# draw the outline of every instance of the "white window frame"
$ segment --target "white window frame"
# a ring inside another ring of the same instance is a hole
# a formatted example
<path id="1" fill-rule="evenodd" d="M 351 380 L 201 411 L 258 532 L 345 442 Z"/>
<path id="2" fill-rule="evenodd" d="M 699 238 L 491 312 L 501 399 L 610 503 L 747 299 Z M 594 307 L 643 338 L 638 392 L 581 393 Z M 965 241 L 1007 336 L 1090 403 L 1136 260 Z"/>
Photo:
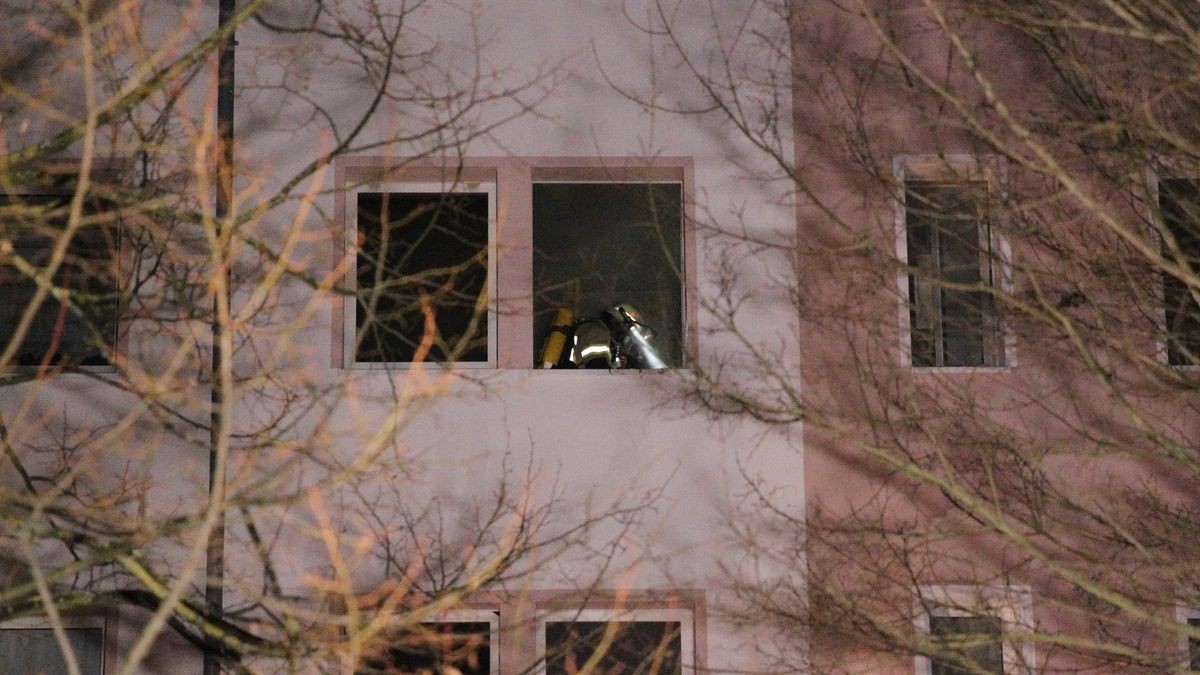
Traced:
<path id="1" fill-rule="evenodd" d="M 64 630 L 73 629 L 100 629 L 102 645 L 101 658 L 101 675 L 107 675 L 117 669 L 117 663 L 110 636 L 108 613 L 99 613 L 75 614 L 60 615 L 58 623 Z M 0 630 L 53 630 L 53 624 L 48 617 L 26 617 L 7 621 L 0 625 Z"/>
<path id="2" fill-rule="evenodd" d="M 359 193 L 485 193 L 488 199 L 487 250 L 488 257 L 486 279 L 488 302 L 487 319 L 488 335 L 487 362 L 441 362 L 429 360 L 421 362 L 357 362 L 356 357 L 357 335 L 356 315 L 358 302 L 356 297 L 347 297 L 343 305 L 343 346 L 342 363 L 345 368 L 357 370 L 407 370 L 417 367 L 439 367 L 465 369 L 496 369 L 498 357 L 497 329 L 498 325 L 497 314 L 498 293 L 497 282 L 497 183 L 489 181 L 423 182 L 384 180 L 357 184 L 347 191 L 346 207 L 345 250 L 350 253 L 347 257 L 346 288 L 357 290 L 357 224 L 358 216 L 357 205 Z"/>
<path id="3" fill-rule="evenodd" d="M 904 367 L 919 371 L 954 372 L 998 372 L 1014 368 L 1017 363 L 1015 339 L 1007 323 L 993 317 L 997 323 L 996 348 L 1004 361 L 998 365 L 968 366 L 914 366 L 912 362 L 912 332 L 910 310 L 907 235 L 906 180 L 937 182 L 986 182 L 989 202 L 1007 199 L 1007 164 L 1001 156 L 952 154 L 947 155 L 896 155 L 893 160 L 894 191 L 893 196 L 895 253 L 898 262 L 897 275 L 899 330 L 899 363 Z M 996 225 L 1001 217 L 1000 209 L 990 209 L 987 245 L 991 253 L 991 280 L 1003 294 L 1012 294 L 1013 288 L 1011 244 Z M 994 312 L 999 312 L 999 302 L 993 302 Z"/>
<path id="4" fill-rule="evenodd" d="M 536 625 L 537 654 L 538 660 L 535 675 L 545 675 L 547 671 L 547 660 L 546 628 L 548 623 L 557 622 L 680 622 L 681 661 L 683 675 L 697 675 L 694 615 L 691 609 L 582 609 L 547 611 L 538 614 Z"/>
<path id="5" fill-rule="evenodd" d="M 916 629 L 927 639 L 930 635 L 930 616 L 959 617 L 997 617 L 1000 621 L 1004 668 L 1005 675 L 1024 675 L 1030 672 L 1028 665 L 1033 664 L 1036 656 L 1033 642 L 1028 640 L 1016 642 L 1011 637 L 1028 631 L 1033 622 L 1032 591 L 1027 587 L 999 586 L 946 585 L 922 587 L 914 605 Z M 932 660 L 924 655 L 915 655 L 915 675 L 932 675 Z"/>
<path id="6" fill-rule="evenodd" d="M 1161 234 L 1166 228 L 1166 223 L 1160 219 L 1161 211 L 1159 200 L 1160 194 L 1160 182 L 1166 180 L 1193 180 L 1200 184 L 1200 176 L 1180 171 L 1168 170 L 1161 172 L 1149 166 L 1146 170 L 1146 176 L 1150 202 L 1146 206 L 1146 220 L 1162 230 L 1156 228 L 1153 235 L 1157 240 L 1160 254 L 1165 253 L 1165 240 Z M 1168 328 L 1167 323 L 1165 297 L 1153 313 L 1156 321 L 1155 357 L 1158 362 L 1165 366 L 1179 370 L 1200 372 L 1200 363 L 1171 364 L 1169 360 L 1169 349 L 1166 338 Z M 1165 287 L 1160 278 L 1159 285 L 1161 291 Z"/>
<path id="7" fill-rule="evenodd" d="M 530 195 L 535 186 L 541 184 L 592 184 L 615 185 L 675 185 L 679 187 L 681 200 L 679 208 L 681 218 L 679 223 L 680 259 L 678 263 L 678 269 L 674 271 L 680 281 L 680 306 L 681 310 L 680 323 L 680 344 L 682 351 L 682 362 L 680 366 L 669 368 L 664 371 L 657 371 L 650 369 L 551 369 L 560 377 L 563 373 L 596 374 L 622 374 L 639 373 L 653 375 L 662 372 L 670 372 L 685 369 L 693 356 L 690 352 L 690 336 L 688 316 L 688 287 L 689 281 L 687 273 L 687 220 L 686 207 L 688 196 L 685 180 L 667 180 L 659 179 L 637 180 L 633 178 L 621 178 L 603 179 L 587 178 L 573 179 L 569 178 L 543 179 L 533 178 L 529 184 Z M 534 362 L 533 371 L 539 371 L 538 364 Z M 534 216 L 531 211 L 531 229 Z"/>

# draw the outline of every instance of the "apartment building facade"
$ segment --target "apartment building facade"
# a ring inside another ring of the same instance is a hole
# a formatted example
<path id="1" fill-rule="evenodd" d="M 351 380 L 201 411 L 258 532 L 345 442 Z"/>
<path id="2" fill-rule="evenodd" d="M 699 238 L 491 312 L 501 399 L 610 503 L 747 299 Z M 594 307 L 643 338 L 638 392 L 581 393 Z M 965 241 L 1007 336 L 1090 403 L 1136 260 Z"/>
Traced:
<path id="1" fill-rule="evenodd" d="M 735 251 L 712 226 L 734 215 L 747 239 L 791 241 L 795 224 L 788 181 L 745 181 L 760 159 L 717 116 L 677 119 L 636 100 L 685 102 L 698 94 L 674 45 L 656 27 L 668 19 L 698 47 L 771 18 L 744 2 L 661 15 L 654 3 L 603 2 L 555 5 L 523 3 L 335 3 L 312 8 L 240 3 L 236 39 L 233 193 L 222 196 L 236 224 L 211 207 L 219 184 L 215 7 L 114 5 L 14 13 L 8 25 L 31 61 L 9 75 L 17 96 L 7 110 L 6 222 L 19 259 L 6 289 L 10 380 L 0 396 L 18 492 L 5 530 L 11 617 L 0 632 L 6 669 L 67 669 L 64 641 L 80 673 L 198 673 L 213 652 L 224 669 L 372 672 L 447 665 L 477 673 L 573 672 L 583 665 L 690 673 L 754 664 L 753 636 L 718 613 L 739 548 L 725 530 L 747 470 L 784 474 L 801 504 L 801 464 L 793 441 L 756 422 L 696 414 L 686 369 L 736 356 L 740 340 L 770 342 L 796 365 L 796 318 L 768 301 L 745 308 L 745 333 L 732 341 L 704 307 L 725 292 L 749 293 L 722 274 Z M 789 255 L 745 253 L 741 273 L 757 280 L 792 275 Z M 560 356 L 546 356 L 551 334 L 565 338 Z M 210 603 L 214 584 L 224 591 L 219 614 Z"/>
<path id="2" fill-rule="evenodd" d="M 211 210 L 216 75 L 200 66 L 152 78 L 207 37 L 217 17 L 202 5 L 79 14 L 62 33 L 77 60 L 39 54 L 46 77 L 11 78 L 24 97 L 3 112 L 10 156 L 4 203 L 27 279 L 7 285 L 10 379 L 0 396 L 16 487 L 4 537 L 11 567 L 4 653 L 51 660 L 70 641 L 83 672 L 198 672 L 212 639 L 245 652 L 243 666 L 371 672 L 452 664 L 466 672 L 806 672 L 869 673 L 1165 672 L 1196 667 L 1199 635 L 1194 555 L 1197 178 L 1190 82 L 1196 21 L 1182 3 L 1116 3 L 1096 8 L 1024 3 L 597 2 L 555 6 L 524 0 L 502 3 L 329 3 L 318 8 L 270 7 L 238 27 L 234 229 Z M 222 616 L 204 615 L 205 560 L 223 521 Z M 94 91 L 141 77 L 162 93 L 127 107 Z M 34 172 L 16 159 L 73 128 L 81 131 L 45 148 Z M 227 368 L 214 368 L 212 323 L 222 326 Z M 57 25 L 23 15 L 33 45 Z M 228 495 L 212 508 L 213 456 Z M 53 94 L 59 77 L 93 94 Z M 95 59 L 114 43 L 130 56 Z M 75 244 L 53 245 L 65 227 Z"/>
<path id="3" fill-rule="evenodd" d="M 799 261 L 807 536 L 810 657 L 816 671 L 876 673 L 1185 672 L 1196 667 L 1194 558 L 1186 548 L 1194 521 L 1195 383 L 1195 164 L 1192 89 L 1178 78 L 1181 53 L 1162 46 L 1195 28 L 1195 13 L 1180 3 L 1131 3 L 1128 16 L 1114 6 L 931 3 L 796 6 L 795 48 Z"/>

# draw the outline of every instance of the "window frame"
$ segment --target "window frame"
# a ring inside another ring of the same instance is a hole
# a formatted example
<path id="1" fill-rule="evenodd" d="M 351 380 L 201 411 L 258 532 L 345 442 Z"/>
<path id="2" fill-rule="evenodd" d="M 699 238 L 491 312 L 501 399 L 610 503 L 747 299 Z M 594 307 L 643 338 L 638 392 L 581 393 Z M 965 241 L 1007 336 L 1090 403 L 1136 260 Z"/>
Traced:
<path id="1" fill-rule="evenodd" d="M 421 624 L 435 625 L 451 623 L 489 623 L 489 658 L 488 671 L 490 675 L 500 675 L 500 608 L 461 608 L 441 612 L 420 621 Z"/>
<path id="2" fill-rule="evenodd" d="M 333 229 L 329 250 L 333 271 L 323 289 L 331 295 L 329 366 L 334 369 L 363 371 L 386 370 L 400 377 L 409 369 L 400 364 L 357 364 L 347 359 L 348 329 L 346 305 L 355 301 L 349 290 L 357 287 L 348 268 L 355 251 L 350 233 L 351 222 L 350 211 L 351 191 L 362 185 L 487 183 L 496 186 L 496 209 L 495 268 L 493 289 L 498 315 L 496 332 L 492 338 L 497 348 L 493 370 L 541 373 L 533 362 L 532 277 L 532 183 L 537 182 L 677 182 L 683 184 L 682 267 L 684 364 L 692 362 L 699 352 L 698 239 L 694 199 L 696 186 L 693 156 L 456 156 L 401 157 L 378 155 L 352 155 L 334 159 Z M 634 369 L 614 371 L 596 369 L 595 373 L 632 377 L 660 375 L 658 371 Z M 571 378 L 570 374 L 558 373 L 552 377 Z"/>
<path id="3" fill-rule="evenodd" d="M 533 675 L 547 675 L 547 648 L 546 629 L 548 623 L 569 622 L 680 622 L 681 670 L 683 675 L 696 675 L 700 669 L 696 659 L 698 650 L 695 612 L 689 608 L 622 608 L 611 607 L 605 608 L 560 609 L 539 611 L 536 617 L 536 648 L 537 664 Z"/>
<path id="4" fill-rule="evenodd" d="M 692 257 L 688 244 L 689 203 L 686 179 L 682 174 L 676 178 L 665 178 L 648 175 L 639 181 L 636 176 L 624 175 L 598 177 L 584 170 L 559 169 L 553 172 L 539 171 L 536 166 L 528 186 L 531 202 L 534 188 L 540 184 L 586 184 L 609 185 L 665 185 L 678 186 L 680 197 L 679 249 L 680 259 L 676 269 L 671 271 L 679 278 L 680 296 L 680 365 L 657 371 L 653 369 L 630 368 L 613 370 L 607 369 L 547 369 L 560 372 L 615 374 L 623 374 L 628 371 L 644 373 L 668 372 L 687 368 L 695 356 L 692 347 L 692 332 L 689 328 L 690 305 L 689 300 L 693 295 L 689 290 L 689 261 Z M 530 326 L 532 353 L 541 346 L 533 343 L 533 318 L 531 309 Z M 532 306 L 535 290 L 531 280 L 530 293 Z M 539 368 L 535 358 L 531 370 L 548 370 Z M 534 215 L 531 209 L 531 247 L 532 243 L 532 224 Z M 531 263 L 529 272 L 532 278 L 533 268 Z"/>
<path id="5" fill-rule="evenodd" d="M 60 614 L 58 623 L 64 629 L 100 629 L 102 633 L 101 675 L 117 672 L 118 664 L 117 620 L 112 610 L 99 610 L 75 613 Z M 53 630 L 53 622 L 47 617 L 24 617 L 3 622 L 0 626 L 0 630 Z"/>
<path id="6" fill-rule="evenodd" d="M 496 369 L 498 361 L 497 211 L 498 184 L 494 181 L 454 180 L 440 181 L 404 180 L 400 178 L 382 178 L 349 185 L 345 192 L 346 227 L 342 229 L 345 239 L 346 263 L 345 288 L 353 291 L 342 304 L 342 367 L 349 370 L 407 370 L 432 366 L 461 369 Z M 487 360 L 442 362 L 428 359 L 421 361 L 360 362 L 356 360 L 358 291 L 357 270 L 358 197 L 359 193 L 401 193 L 486 194 L 488 201 L 487 249 L 488 255 L 486 278 L 488 305 L 486 323 L 488 331 Z"/>
<path id="7" fill-rule="evenodd" d="M 1152 166 L 1147 168 L 1146 173 L 1149 201 L 1146 206 L 1147 221 L 1153 225 L 1153 237 L 1160 255 L 1165 253 L 1166 241 L 1163 235 L 1168 226 L 1162 216 L 1160 184 L 1165 181 L 1174 180 L 1183 180 L 1194 181 L 1200 187 L 1200 175 L 1170 168 L 1168 162 L 1158 157 L 1159 170 Z M 1200 372 L 1200 362 L 1174 364 L 1170 362 L 1170 352 L 1167 336 L 1169 327 L 1167 323 L 1164 270 L 1157 270 L 1158 280 L 1158 290 L 1161 294 L 1161 301 L 1155 309 L 1153 317 L 1156 322 L 1154 344 L 1156 360 L 1164 366 L 1183 371 Z"/>
<path id="8" fill-rule="evenodd" d="M 975 366 L 913 365 L 912 353 L 911 299 L 909 294 L 910 264 L 908 253 L 907 185 L 909 181 L 952 184 L 982 183 L 986 185 L 986 226 L 979 228 L 980 247 L 989 253 L 980 259 L 981 275 L 1002 294 L 1011 294 L 1013 290 L 1011 242 L 1002 232 L 1003 218 L 1001 211 L 991 206 L 994 201 L 1003 201 L 1007 196 L 1007 165 L 1002 157 L 990 155 L 951 154 L 947 155 L 896 155 L 893 160 L 893 219 L 895 255 L 898 262 L 896 279 L 898 294 L 899 337 L 898 344 L 900 366 L 919 372 L 1002 372 L 1017 366 L 1015 340 L 1008 325 L 1002 320 L 997 302 L 993 300 L 991 313 L 985 322 L 984 350 L 985 362 L 991 352 L 993 362 Z"/>
<path id="9" fill-rule="evenodd" d="M 1036 655 L 1034 643 L 1028 640 L 1014 641 L 1008 637 L 1021 631 L 1023 627 L 1033 625 L 1032 589 L 1022 586 L 941 585 L 937 586 L 923 586 L 914 600 L 914 620 L 916 630 L 926 639 L 931 638 L 930 616 L 951 617 L 994 617 L 1000 619 L 1004 674 L 1009 675 L 1023 675 L 1029 672 L 1028 664 L 1034 664 Z M 933 659 L 918 653 L 914 658 L 914 672 L 918 675 L 932 675 Z"/>
<path id="10" fill-rule="evenodd" d="M 97 375 L 111 374 L 118 371 L 114 361 L 120 358 L 125 346 L 121 320 L 119 312 L 111 328 L 111 341 L 107 346 L 112 352 L 106 356 L 107 364 L 64 364 L 33 365 L 10 363 L 4 366 L 0 371 L 16 374 L 33 374 L 51 370 L 56 376 L 73 372 Z M 116 240 L 116 248 L 106 260 L 112 271 L 112 288 L 120 303 L 122 272 L 125 267 L 126 252 L 124 227 L 118 214 L 112 225 Z M 74 187 L 65 187 L 61 189 L 41 188 L 18 184 L 13 186 L 13 190 L 0 191 L 0 197 L 60 197 L 68 201 L 74 196 Z M 70 160 L 62 160 L 44 168 L 49 176 L 67 176 L 74 175 L 71 169 L 78 166 Z M 115 179 L 123 165 L 121 161 L 113 161 L 95 169 L 96 179 Z M 0 352 L 7 346 L 7 341 L 0 341 Z M 54 302 L 53 298 L 48 298 L 42 302 Z"/>

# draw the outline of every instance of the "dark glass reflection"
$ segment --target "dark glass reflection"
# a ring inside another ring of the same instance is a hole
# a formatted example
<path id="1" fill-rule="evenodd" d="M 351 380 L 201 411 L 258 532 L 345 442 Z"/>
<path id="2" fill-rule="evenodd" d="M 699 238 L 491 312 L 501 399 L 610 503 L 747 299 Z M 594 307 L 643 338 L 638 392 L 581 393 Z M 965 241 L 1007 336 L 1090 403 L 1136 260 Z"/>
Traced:
<path id="1" fill-rule="evenodd" d="M 425 306 L 433 313 L 432 346 L 425 359 L 433 361 L 486 362 L 488 357 L 487 284 L 488 250 L 488 195 L 481 193 L 366 193 L 357 194 L 359 251 L 357 257 L 357 337 L 356 362 L 412 362 L 427 331 Z"/>
<path id="2" fill-rule="evenodd" d="M 932 675 L 969 675 L 982 671 L 1002 675 L 1004 670 L 1001 621 L 996 617 L 964 616 L 930 616 L 930 633 L 942 643 L 947 652 L 959 655 L 959 660 L 953 663 L 948 660 L 932 659 Z M 973 668 L 966 668 L 954 663 L 970 664 Z"/>
<path id="3" fill-rule="evenodd" d="M 356 671 L 358 675 L 398 675 L 403 674 L 442 675 L 447 667 L 453 667 L 463 675 L 490 675 L 491 651 L 490 636 L 491 624 L 487 622 L 446 622 L 426 625 L 427 630 L 397 636 L 383 654 L 366 659 L 362 667 Z"/>
<path id="4" fill-rule="evenodd" d="M 603 622 L 579 621 L 575 622 L 548 622 L 545 627 L 547 675 L 574 675 L 593 658 L 599 658 L 591 672 L 627 675 L 682 675 L 682 643 L 680 623 L 667 621 L 623 621 Z"/>
<path id="5" fill-rule="evenodd" d="M 25 366 L 50 365 L 104 365 L 108 363 L 105 355 L 115 342 L 118 308 L 117 288 L 113 270 L 118 248 L 116 224 L 94 217 L 110 209 L 101 200 L 89 199 L 84 202 L 83 217 L 93 222 L 81 223 L 69 242 L 65 257 L 50 281 L 64 293 L 59 297 L 47 296 L 37 308 L 28 329 L 19 336 L 13 333 L 36 294 L 37 283 L 28 271 L 22 271 L 14 258 L 0 265 L 0 325 L 6 333 L 3 338 L 5 348 L 14 338 L 20 341 L 12 364 Z M 12 243 L 13 253 L 37 271 L 49 266 L 55 246 L 65 234 L 70 196 L 40 194 L 0 195 L 0 238 Z"/>

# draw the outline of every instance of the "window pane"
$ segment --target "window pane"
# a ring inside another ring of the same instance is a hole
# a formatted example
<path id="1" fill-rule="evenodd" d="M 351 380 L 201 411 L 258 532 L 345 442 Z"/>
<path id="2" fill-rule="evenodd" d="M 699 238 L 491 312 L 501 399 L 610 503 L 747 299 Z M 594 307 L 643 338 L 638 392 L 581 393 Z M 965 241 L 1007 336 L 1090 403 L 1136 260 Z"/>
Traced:
<path id="1" fill-rule="evenodd" d="M 115 343 L 117 306 L 116 283 L 112 273 L 112 263 L 117 251 L 116 227 L 110 223 L 82 225 L 73 236 L 63 260 L 52 280 L 56 287 L 70 292 L 68 297 L 59 299 L 49 296 L 40 304 L 27 331 L 19 336 L 12 333 L 32 300 L 37 287 L 33 278 L 13 264 L 0 266 L 0 323 L 10 332 L 3 337 L 4 345 L 20 337 L 20 343 L 13 364 L 31 366 L 42 364 L 105 365 L 105 352 Z M 60 195 L 0 195 L 0 235 L 12 242 L 14 253 L 35 268 L 41 269 L 50 263 L 53 249 L 62 236 L 66 223 L 68 198 Z M 98 200 L 85 201 L 84 218 L 92 217 L 105 211 L 108 207 Z"/>
<path id="2" fill-rule="evenodd" d="M 533 185 L 534 357 L 536 361 L 557 309 L 570 308 L 577 320 L 598 319 L 604 311 L 620 304 L 632 306 L 641 314 L 641 322 L 653 330 L 652 345 L 670 367 L 683 364 L 683 293 L 680 279 L 682 226 L 682 186 L 672 183 L 541 183 Z"/>
<path id="3" fill-rule="evenodd" d="M 51 629 L 0 629 L 0 671 L 7 673 L 44 673 L 48 675 L 65 675 L 68 671 L 65 659 Z M 103 664 L 103 630 L 99 628 L 66 628 L 65 632 L 82 675 L 101 675 Z"/>
<path id="4" fill-rule="evenodd" d="M 1200 669 L 1200 640 L 1188 637 L 1188 656 L 1189 668 L 1194 669 Z M 1189 627 L 1196 628 L 1200 628 L 1200 618 L 1190 618 L 1186 620 Z"/>
<path id="5" fill-rule="evenodd" d="M 915 269 L 909 276 L 910 321 L 911 331 L 911 358 L 914 366 L 927 367 L 938 365 L 936 336 L 940 334 L 940 295 L 937 291 L 936 279 L 937 261 L 937 245 L 931 220 L 927 215 L 928 208 L 917 192 L 911 192 L 906 198 L 907 249 L 909 265 Z"/>
<path id="6" fill-rule="evenodd" d="M 980 671 L 1002 675 L 1004 670 L 1001 621 L 996 617 L 960 616 L 930 616 L 930 633 L 942 643 L 947 652 L 960 655 L 961 662 L 973 665 L 973 669 L 963 668 L 947 661 L 932 659 L 932 675 L 967 675 Z"/>
<path id="7" fill-rule="evenodd" d="M 1200 274 L 1200 181 L 1189 179 L 1169 179 L 1159 183 L 1159 200 L 1165 226 L 1175 240 L 1181 254 L 1191 267 L 1193 274 Z M 1200 307 L 1186 284 L 1174 276 L 1164 273 L 1164 299 L 1167 334 L 1168 362 L 1174 365 L 1185 365 L 1200 362 Z M 1173 260 L 1173 253 L 1167 246 L 1163 250 L 1169 260 Z"/>
<path id="8" fill-rule="evenodd" d="M 479 193 L 363 193 L 357 195 L 359 252 L 357 256 L 357 362 L 411 362 L 427 329 L 423 305 L 432 309 L 436 333 L 427 359 L 434 361 L 487 362 L 488 356 L 487 275 L 488 259 L 488 194 Z"/>
<path id="9" fill-rule="evenodd" d="M 444 667 L 453 667 L 465 675 L 489 675 L 491 659 L 490 643 L 491 624 L 487 622 L 448 622 L 437 624 L 429 624 L 426 631 L 398 636 L 383 656 L 366 659 L 362 667 L 357 671 L 357 675 L 380 675 L 393 673 L 442 675 Z"/>
<path id="10" fill-rule="evenodd" d="M 914 268 L 909 278 L 912 361 L 915 366 L 967 366 L 1000 365 L 1000 348 L 989 349 L 989 342 L 998 342 L 991 294 L 975 288 L 992 283 L 990 252 L 987 247 L 986 221 L 983 213 L 987 186 L 975 183 L 949 185 L 910 181 L 906 186 L 906 218 L 909 265 Z"/>
<path id="11" fill-rule="evenodd" d="M 644 621 L 622 622 L 547 622 L 546 627 L 546 643 L 547 675 L 574 675 L 597 654 L 599 660 L 591 673 L 620 673 L 624 675 L 682 675 L 682 643 L 680 622 Z"/>

